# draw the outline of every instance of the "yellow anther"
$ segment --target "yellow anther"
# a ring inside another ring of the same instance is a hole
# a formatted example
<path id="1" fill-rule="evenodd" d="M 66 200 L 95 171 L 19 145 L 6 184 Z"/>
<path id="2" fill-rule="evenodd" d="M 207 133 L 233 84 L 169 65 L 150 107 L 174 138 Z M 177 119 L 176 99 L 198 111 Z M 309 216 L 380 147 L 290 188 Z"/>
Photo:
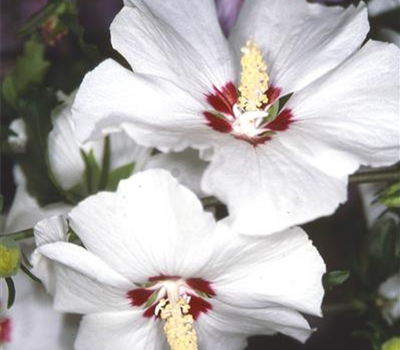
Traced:
<path id="1" fill-rule="evenodd" d="M 240 94 L 239 99 L 239 105 L 241 109 L 247 112 L 250 111 L 259 111 L 262 105 L 268 102 L 268 99 L 266 93 L 268 89 L 269 79 L 267 72 L 267 66 L 263 59 L 261 51 L 258 48 L 252 41 L 248 41 L 245 46 L 241 50 L 243 54 L 241 60 L 242 71 L 241 74 L 241 81 L 239 89 Z"/>
<path id="2" fill-rule="evenodd" d="M 158 306 L 160 310 L 160 318 L 165 321 L 164 332 L 171 350 L 197 350 L 197 336 L 193 326 L 194 322 L 193 316 L 189 314 L 190 306 L 186 300 L 181 298 L 173 305 L 164 299 L 160 300 Z"/>

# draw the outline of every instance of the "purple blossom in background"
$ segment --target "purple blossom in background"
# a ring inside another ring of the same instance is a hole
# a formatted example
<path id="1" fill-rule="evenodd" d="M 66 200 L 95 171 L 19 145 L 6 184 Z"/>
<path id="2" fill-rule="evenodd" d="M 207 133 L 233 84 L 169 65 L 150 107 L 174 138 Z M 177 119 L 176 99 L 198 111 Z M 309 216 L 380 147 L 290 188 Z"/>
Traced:
<path id="1" fill-rule="evenodd" d="M 216 1 L 218 16 L 223 30 L 226 35 L 228 35 L 231 29 L 235 23 L 237 19 L 241 6 L 244 0 L 214 0 Z M 313 0 L 309 1 L 323 4 L 338 4 L 348 2 L 348 0 Z"/>
<path id="2" fill-rule="evenodd" d="M 226 35 L 228 35 L 230 30 L 235 23 L 239 13 L 242 4 L 244 0 L 214 0 L 216 1 L 218 16 L 223 30 Z"/>

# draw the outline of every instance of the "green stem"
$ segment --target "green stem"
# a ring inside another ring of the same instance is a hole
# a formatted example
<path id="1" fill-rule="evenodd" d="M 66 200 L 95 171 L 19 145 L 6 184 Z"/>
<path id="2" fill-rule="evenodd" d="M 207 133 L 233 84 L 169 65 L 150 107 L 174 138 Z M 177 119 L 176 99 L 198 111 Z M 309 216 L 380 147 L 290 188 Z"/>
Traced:
<path id="1" fill-rule="evenodd" d="M 99 187 L 100 190 L 104 190 L 106 188 L 110 171 L 110 163 L 111 153 L 110 136 L 107 136 L 104 141 L 103 153 L 102 166 Z"/>
<path id="2" fill-rule="evenodd" d="M 216 198 L 212 196 L 207 197 L 201 198 L 201 201 L 204 207 L 205 208 L 216 207 L 214 206 L 222 205 L 222 203 Z"/>
<path id="3" fill-rule="evenodd" d="M 386 182 L 391 181 L 400 181 L 400 171 L 397 167 L 397 169 L 383 170 L 367 171 L 358 173 L 351 176 L 349 180 L 351 184 L 352 183 L 360 184 L 367 183 Z"/>
<path id="4" fill-rule="evenodd" d="M 25 239 L 32 238 L 34 234 L 33 233 L 33 229 L 26 229 L 26 230 L 15 232 L 1 236 L 4 237 L 5 237 L 13 239 L 15 241 L 17 241 Z"/>

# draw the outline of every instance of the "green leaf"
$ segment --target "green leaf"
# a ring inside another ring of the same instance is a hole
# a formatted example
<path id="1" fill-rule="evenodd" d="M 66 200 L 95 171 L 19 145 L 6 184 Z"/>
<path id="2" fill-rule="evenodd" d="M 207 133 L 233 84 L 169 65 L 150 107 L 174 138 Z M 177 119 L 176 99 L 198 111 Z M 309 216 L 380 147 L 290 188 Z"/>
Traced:
<path id="1" fill-rule="evenodd" d="M 16 294 L 15 286 L 13 281 L 11 277 L 6 277 L 5 280 L 7 285 L 8 291 L 8 298 L 7 307 L 8 309 L 11 308 L 14 303 Z"/>
<path id="2" fill-rule="evenodd" d="M 120 181 L 124 179 L 129 178 L 132 174 L 134 170 L 135 166 L 135 163 L 129 163 L 114 170 L 109 174 L 108 181 L 106 188 L 106 190 L 111 191 L 115 191 L 117 188 Z"/>
<path id="3" fill-rule="evenodd" d="M 378 199 L 379 202 L 385 205 L 390 208 L 399 208 L 400 206 L 400 182 L 397 182 L 388 187 L 380 196 Z"/>
<path id="4" fill-rule="evenodd" d="M 15 67 L 11 71 L 4 79 L 1 90 L 5 100 L 16 109 L 19 97 L 32 85 L 41 83 L 49 67 L 49 62 L 44 59 L 44 45 L 38 40 L 36 36 L 33 36 L 30 40 L 25 43 L 23 54 L 17 59 Z"/>
<path id="5" fill-rule="evenodd" d="M 396 337 L 389 340 L 383 344 L 381 349 L 384 350 L 400 350 L 400 337 Z"/>
<path id="6" fill-rule="evenodd" d="M 379 286 L 383 282 L 392 275 L 399 271 L 400 267 L 400 223 L 393 213 L 387 213 L 377 220 L 366 238 L 360 257 L 362 264 L 362 272 L 364 283 L 372 290 L 376 290 Z"/>
<path id="7" fill-rule="evenodd" d="M 324 275 L 323 280 L 324 287 L 326 291 L 332 290 L 333 288 L 342 285 L 349 277 L 351 272 L 342 270 L 338 270 L 336 271 L 329 272 Z"/>
<path id="8" fill-rule="evenodd" d="M 108 135 L 105 139 L 104 143 L 103 152 L 103 156 L 101 174 L 99 186 L 99 190 L 104 190 L 106 187 L 108 182 L 108 178 L 110 170 L 110 165 L 111 149 L 110 138 Z"/>
<path id="9" fill-rule="evenodd" d="M 21 261 L 21 254 L 20 249 L 17 243 L 13 239 L 6 237 L 0 237 L 0 277 L 4 278 L 5 277 L 9 277 L 15 275 L 18 271 L 20 267 Z"/>
<path id="10" fill-rule="evenodd" d="M 96 161 L 93 149 L 87 153 L 83 150 L 81 150 L 81 154 L 85 165 L 85 175 L 88 193 L 89 195 L 94 194 L 98 191 L 100 182 L 101 174 L 101 170 L 99 166 Z"/>

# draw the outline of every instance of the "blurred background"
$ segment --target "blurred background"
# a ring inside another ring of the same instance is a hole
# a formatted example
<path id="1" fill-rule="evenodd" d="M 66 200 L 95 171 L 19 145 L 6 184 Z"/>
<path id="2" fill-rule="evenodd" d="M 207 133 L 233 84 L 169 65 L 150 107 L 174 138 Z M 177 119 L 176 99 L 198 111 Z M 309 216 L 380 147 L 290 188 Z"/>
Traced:
<path id="1" fill-rule="evenodd" d="M 400 333 L 399 324 L 387 322 L 382 315 L 382 301 L 378 293 L 379 285 L 392 275 L 400 270 L 400 239 L 398 223 L 385 215 L 372 224 L 367 221 L 372 200 L 380 195 L 372 189 L 372 199 L 366 200 L 359 185 L 351 184 L 349 190 L 349 201 L 339 209 L 335 215 L 304 226 L 327 263 L 328 271 L 336 271 L 336 277 L 326 281 L 328 289 L 324 303 L 324 319 L 311 318 L 310 322 L 318 329 L 305 346 L 284 336 L 250 338 L 248 350 L 267 349 L 297 350 L 380 349 L 385 341 Z M 16 107 L 2 95 L 1 112 L 2 142 L 1 165 L 1 193 L 4 197 L 4 213 L 10 207 L 15 191 L 12 169 L 15 162 L 25 162 L 9 150 L 5 141 L 8 136 L 10 123 L 21 115 L 21 110 L 35 107 L 45 94 L 60 90 L 68 94 L 76 88 L 86 73 L 107 57 L 123 60 L 110 46 L 109 26 L 114 16 L 122 7 L 122 0 L 82 0 L 70 7 L 66 5 L 67 1 L 25 0 L 1 0 L 1 80 L 13 71 L 18 58 L 23 53 L 25 42 L 32 40 L 43 48 L 45 60 L 49 63 L 44 76 L 19 96 L 22 106 Z M 394 41 L 400 30 L 400 9 L 396 8 L 371 17 L 371 38 Z M 32 174 L 40 183 L 46 180 L 44 166 L 37 156 L 28 152 Z M 42 107 L 38 121 L 41 130 L 37 137 L 45 139 L 50 128 L 50 108 Z M 221 18 L 226 29 L 234 20 L 234 14 L 227 14 L 220 9 Z M 331 0 L 325 2 L 324 6 L 348 6 L 350 1 Z M 381 209 L 387 214 L 399 216 L 399 209 L 391 206 Z M 36 61 L 32 58 L 31 65 L 26 66 L 29 72 L 38 69 Z"/>

